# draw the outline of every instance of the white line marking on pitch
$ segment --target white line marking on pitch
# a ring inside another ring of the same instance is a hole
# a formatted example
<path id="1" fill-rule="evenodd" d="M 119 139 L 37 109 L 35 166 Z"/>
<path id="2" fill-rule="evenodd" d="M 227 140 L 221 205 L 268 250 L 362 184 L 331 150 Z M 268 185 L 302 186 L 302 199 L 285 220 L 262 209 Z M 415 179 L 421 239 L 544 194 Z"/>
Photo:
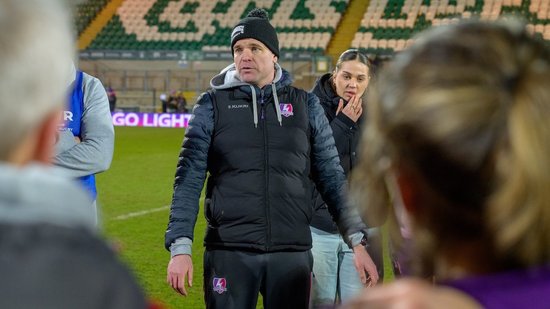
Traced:
<path id="1" fill-rule="evenodd" d="M 165 206 L 161 207 L 152 209 L 135 212 L 133 212 L 121 215 L 118 216 L 113 218 L 112 220 L 126 220 L 135 217 L 137 217 L 145 215 L 156 212 L 158 212 L 166 210 L 170 208 L 170 206 Z"/>

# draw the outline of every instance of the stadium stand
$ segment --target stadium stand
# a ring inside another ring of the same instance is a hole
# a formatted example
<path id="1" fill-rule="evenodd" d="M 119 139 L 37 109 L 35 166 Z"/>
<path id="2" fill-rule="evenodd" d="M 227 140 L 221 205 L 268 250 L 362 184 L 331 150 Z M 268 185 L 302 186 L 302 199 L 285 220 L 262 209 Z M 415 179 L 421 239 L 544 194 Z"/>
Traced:
<path id="1" fill-rule="evenodd" d="M 85 29 L 87 28 L 92 21 L 108 2 L 107 0 L 92 0 L 79 4 L 77 4 L 75 13 L 74 15 L 75 23 L 78 35 L 80 36 Z"/>
<path id="2" fill-rule="evenodd" d="M 283 50 L 292 51 L 304 51 L 323 54 L 348 4 L 348 0 L 284 0 L 262 1 L 237 0 L 224 2 L 208 1 L 199 2 L 160 0 L 125 0 L 117 10 L 115 15 L 87 48 L 93 50 L 115 50 L 119 49 L 132 50 L 188 50 L 211 51 L 228 51 L 230 33 L 234 24 L 256 5 L 265 8 L 271 15 L 272 22 L 280 35 L 280 42 Z"/>
<path id="3" fill-rule="evenodd" d="M 112 19 L 114 15 L 117 8 L 119 7 L 123 0 L 109 0 L 97 14 L 93 18 L 89 24 L 79 36 L 78 41 L 78 48 L 81 50 L 87 48 L 91 42 L 103 28 L 104 28 L 108 21 Z"/>
<path id="4" fill-rule="evenodd" d="M 520 15 L 529 23 L 530 29 L 543 39 L 550 40 L 550 26 L 548 20 L 550 6 L 547 0 L 446 0 L 373 0 L 369 1 L 351 0 L 263 0 L 259 1 L 241 0 L 212 1 L 134 0 L 124 0 L 114 15 L 86 49 L 91 50 L 178 50 L 201 51 L 229 51 L 228 40 L 232 25 L 241 18 L 254 6 L 263 7 L 271 14 L 272 22 L 280 35 L 282 51 L 303 51 L 315 54 L 325 54 L 332 40 L 335 46 L 348 42 L 339 37 L 353 34 L 351 42 L 347 44 L 374 54 L 390 54 L 406 47 L 415 33 L 429 27 L 454 23 L 460 19 L 473 17 L 492 20 L 504 15 Z M 80 32 L 106 4 L 107 0 L 91 0 L 78 6 L 77 23 Z M 360 13 L 364 10 L 359 27 L 347 20 Z M 334 32 L 341 27 L 343 34 Z M 357 2 L 364 5 L 353 7 Z M 339 49 L 332 52 L 338 55 Z"/>
<path id="5" fill-rule="evenodd" d="M 411 43 L 411 39 L 416 33 L 429 27 L 456 23 L 460 19 L 476 17 L 485 20 L 494 20 L 501 16 L 519 16 L 528 22 L 529 29 L 545 40 L 550 40 L 550 30 L 548 17 L 549 13 L 549 2 L 544 0 L 465 0 L 445 1 L 425 0 L 421 1 L 407 0 L 372 0 L 363 16 L 360 27 L 351 43 L 352 47 L 360 48 L 371 54 L 389 54 L 401 50 Z"/>
<path id="6" fill-rule="evenodd" d="M 188 95 L 188 102 L 195 102 L 195 96 L 209 87 L 209 78 L 230 62 L 229 40 L 233 25 L 254 7 L 266 8 L 279 35 L 283 65 L 292 71 L 298 86 L 309 89 L 318 75 L 331 69 L 331 65 L 317 71 L 315 59 L 323 57 L 334 57 L 350 47 L 359 48 L 372 55 L 389 55 L 408 46 L 416 33 L 429 27 L 453 23 L 463 18 L 495 19 L 500 16 L 512 15 L 521 16 L 528 24 L 529 29 L 542 39 L 550 41 L 550 1 L 546 0 L 269 0 L 234 0 L 214 1 L 180 0 L 87 0 L 78 6 L 77 23 L 81 29 L 86 28 L 80 35 L 79 44 L 82 54 L 88 54 L 81 61 L 82 68 L 100 78 L 105 84 L 117 89 L 119 106 L 131 109 L 139 105 L 142 110 L 158 110 L 160 105 L 154 103 L 159 93 L 183 89 Z M 305 56 L 297 60 L 284 58 L 287 53 Z M 169 59 L 150 55 L 163 53 L 177 55 Z M 184 60 L 182 53 L 188 54 Z M 95 58 L 94 54 L 103 54 Z"/>

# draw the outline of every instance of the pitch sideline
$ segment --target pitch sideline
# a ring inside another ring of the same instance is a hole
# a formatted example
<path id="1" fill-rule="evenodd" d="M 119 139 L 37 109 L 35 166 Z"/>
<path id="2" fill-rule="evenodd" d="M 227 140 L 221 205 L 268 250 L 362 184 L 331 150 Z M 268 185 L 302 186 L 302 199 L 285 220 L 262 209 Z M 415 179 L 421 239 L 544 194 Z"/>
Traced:
<path id="1" fill-rule="evenodd" d="M 117 216 L 111 219 L 112 220 L 117 220 L 122 221 L 120 220 L 125 220 L 136 217 L 143 216 L 148 214 L 162 211 L 166 210 L 170 208 L 170 205 L 160 207 L 146 210 L 134 212 L 129 213 Z"/>

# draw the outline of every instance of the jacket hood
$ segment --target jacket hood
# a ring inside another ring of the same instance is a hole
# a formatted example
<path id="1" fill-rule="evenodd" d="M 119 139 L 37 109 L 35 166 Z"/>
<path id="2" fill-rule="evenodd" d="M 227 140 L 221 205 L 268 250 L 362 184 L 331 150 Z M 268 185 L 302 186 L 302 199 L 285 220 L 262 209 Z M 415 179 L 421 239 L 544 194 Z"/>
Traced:
<path id="1" fill-rule="evenodd" d="M 212 78 L 210 82 L 210 86 L 214 89 L 227 89 L 235 87 L 244 86 L 251 85 L 240 80 L 236 69 L 236 65 L 233 63 L 226 67 L 218 74 Z M 283 70 L 278 63 L 275 63 L 276 73 L 274 78 L 273 83 L 278 84 L 278 82 L 288 79 L 290 79 L 289 73 Z"/>
<path id="2" fill-rule="evenodd" d="M 331 73 L 326 73 L 318 79 L 312 91 L 319 99 L 322 104 L 327 104 L 327 102 L 330 102 L 332 106 L 336 106 L 337 108 L 340 98 L 336 93 L 332 87 L 330 79 L 332 75 Z"/>
<path id="3" fill-rule="evenodd" d="M 258 90 L 260 90 L 257 86 L 241 81 L 237 73 L 235 64 L 233 63 L 225 68 L 217 75 L 212 78 L 210 82 L 211 87 L 216 90 L 238 88 L 245 92 L 250 94 L 252 99 L 253 115 L 254 126 L 257 127 L 258 123 L 258 117 L 257 94 Z M 264 86 L 266 95 L 273 94 L 274 106 L 280 126 L 282 126 L 282 119 L 277 92 L 277 88 L 279 88 L 292 84 L 292 79 L 290 75 L 287 71 L 282 69 L 278 63 L 275 63 L 275 77 L 272 83 L 269 85 Z"/>
<path id="4" fill-rule="evenodd" d="M 20 168 L 0 163 L 0 222 L 15 224 L 46 223 L 68 227 L 83 227 L 95 231 L 95 212 L 92 206 L 92 200 L 78 185 L 64 176 L 60 170 L 51 167 L 36 165 Z"/>

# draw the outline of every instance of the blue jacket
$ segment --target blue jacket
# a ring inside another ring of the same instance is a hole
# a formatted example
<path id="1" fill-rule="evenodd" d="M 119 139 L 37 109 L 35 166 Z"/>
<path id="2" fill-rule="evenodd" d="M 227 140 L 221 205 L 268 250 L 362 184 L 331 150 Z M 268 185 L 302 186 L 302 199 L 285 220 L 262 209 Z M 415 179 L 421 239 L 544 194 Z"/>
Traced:
<path id="1" fill-rule="evenodd" d="M 73 135 L 80 137 L 81 135 L 81 124 L 82 118 L 84 111 L 84 96 L 82 88 L 83 82 L 83 72 L 77 70 L 76 75 L 75 83 L 71 95 L 69 104 L 69 111 L 73 114 L 66 122 L 66 129 L 70 130 Z M 86 190 L 88 190 L 95 201 L 97 194 L 95 179 L 95 174 L 88 175 L 79 177 L 79 180 Z"/>

